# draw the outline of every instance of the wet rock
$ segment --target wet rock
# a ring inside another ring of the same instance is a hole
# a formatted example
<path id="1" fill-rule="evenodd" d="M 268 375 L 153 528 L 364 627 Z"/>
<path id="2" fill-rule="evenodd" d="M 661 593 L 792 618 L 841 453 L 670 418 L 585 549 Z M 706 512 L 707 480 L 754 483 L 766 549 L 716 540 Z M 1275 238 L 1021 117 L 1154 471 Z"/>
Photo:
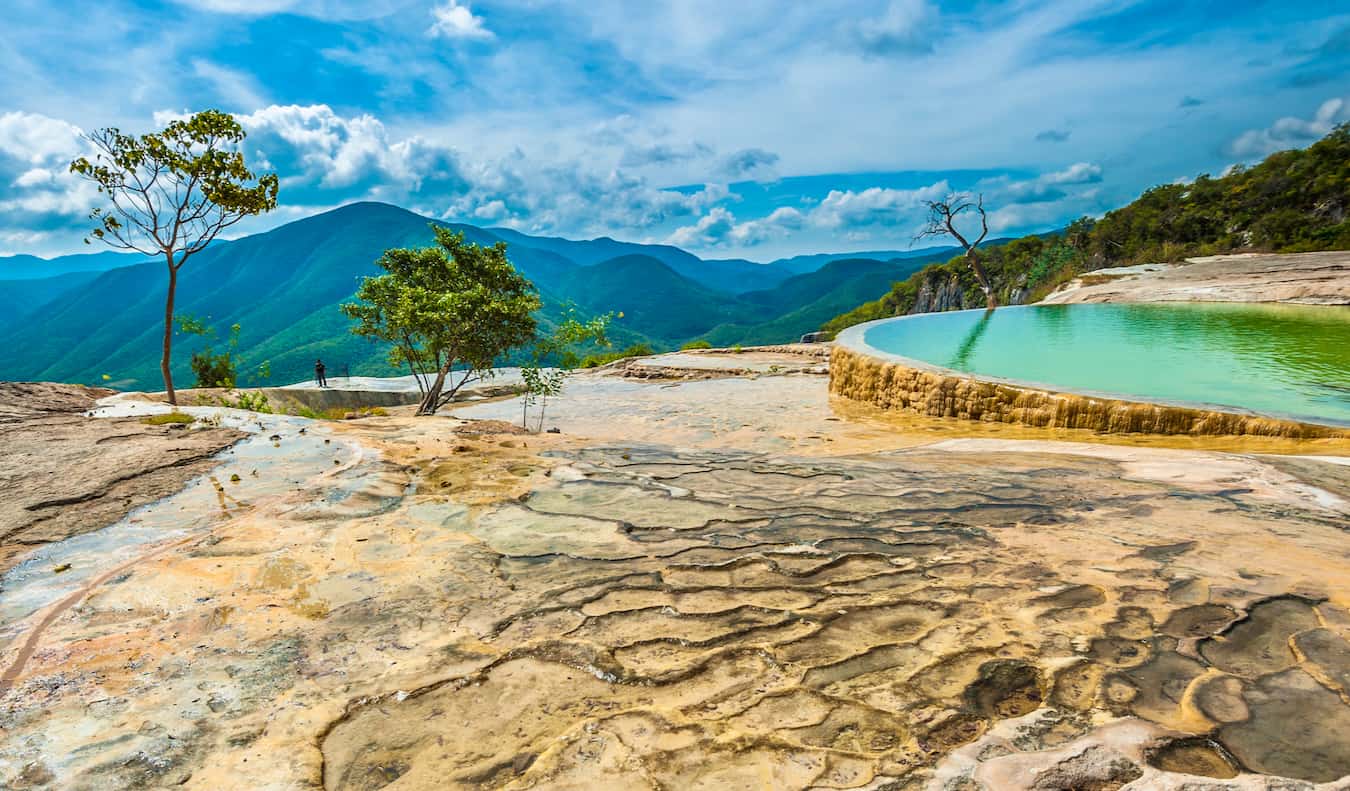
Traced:
<path id="1" fill-rule="evenodd" d="M 1241 764 L 1254 771 L 1316 782 L 1329 782 L 1350 774 L 1350 750 L 1346 749 L 1344 735 L 1350 732 L 1350 710 L 1336 693 L 1323 686 L 1303 670 L 1292 669 L 1263 677 L 1244 691 L 1244 699 L 1251 713 L 1247 720 L 1222 726 L 1218 739 Z"/>
<path id="2" fill-rule="evenodd" d="M 1237 617 L 1236 611 L 1226 605 L 1210 604 L 1202 604 L 1182 608 L 1172 612 L 1161 628 L 1162 633 L 1179 638 L 1188 637 L 1203 637 L 1217 633 Z"/>
<path id="3" fill-rule="evenodd" d="M 1219 636 L 1204 640 L 1200 646 L 1200 652 L 1211 664 L 1224 671 L 1248 678 L 1279 671 L 1292 666 L 1297 661 L 1290 644 L 1291 637 L 1298 632 L 1318 628 L 1320 624 L 1311 601 L 1297 597 L 1288 596 L 1264 600 L 1252 606 L 1247 616 L 1234 624 Z"/>
<path id="4" fill-rule="evenodd" d="M 1042 675 L 1036 666 L 1019 660 L 997 660 L 980 665 L 978 680 L 966 688 L 964 695 L 967 704 L 982 716 L 1000 719 L 1021 716 L 1039 708 L 1044 696 Z"/>
<path id="5" fill-rule="evenodd" d="M 1197 737 L 1170 741 L 1148 752 L 1148 762 L 1153 766 L 1164 771 L 1224 779 L 1236 777 L 1240 771 L 1234 760 L 1223 747 L 1208 738 Z"/>

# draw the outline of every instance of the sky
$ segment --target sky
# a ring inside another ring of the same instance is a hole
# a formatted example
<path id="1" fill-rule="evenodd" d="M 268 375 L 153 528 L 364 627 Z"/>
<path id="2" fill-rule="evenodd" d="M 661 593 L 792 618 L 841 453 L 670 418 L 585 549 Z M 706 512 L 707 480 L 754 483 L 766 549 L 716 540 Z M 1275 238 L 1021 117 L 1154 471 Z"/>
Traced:
<path id="1" fill-rule="evenodd" d="M 847 0 L 682 0 L 8 0 L 0 51 L 0 254 L 81 252 L 98 194 L 66 172 L 70 160 L 86 151 L 82 133 L 109 126 L 140 134 L 187 113 L 213 108 L 233 113 L 249 134 L 243 149 L 252 167 L 281 177 L 280 207 L 231 230 L 239 236 L 355 201 L 380 199 L 437 218 L 539 234 L 677 244 L 703 256 L 766 260 L 799 253 L 908 249 L 922 224 L 923 201 L 960 191 L 983 193 L 993 237 L 1043 231 L 1126 204 L 1142 190 L 1313 142 L 1350 117 L 1350 3 L 1151 0 Z"/>

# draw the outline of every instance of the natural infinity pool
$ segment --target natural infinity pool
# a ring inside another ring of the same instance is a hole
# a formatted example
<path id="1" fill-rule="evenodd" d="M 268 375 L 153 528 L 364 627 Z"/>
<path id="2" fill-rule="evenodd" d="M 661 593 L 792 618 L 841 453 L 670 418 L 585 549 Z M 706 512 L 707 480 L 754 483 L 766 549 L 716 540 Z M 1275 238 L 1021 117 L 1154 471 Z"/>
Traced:
<path id="1" fill-rule="evenodd" d="M 1151 401 L 1179 401 L 1231 407 L 1325 423 L 1350 425 L 1350 307 L 1207 303 L 1042 305 L 928 314 L 880 322 L 866 329 L 862 338 L 872 349 L 959 371 L 1059 389 L 1095 392 Z"/>

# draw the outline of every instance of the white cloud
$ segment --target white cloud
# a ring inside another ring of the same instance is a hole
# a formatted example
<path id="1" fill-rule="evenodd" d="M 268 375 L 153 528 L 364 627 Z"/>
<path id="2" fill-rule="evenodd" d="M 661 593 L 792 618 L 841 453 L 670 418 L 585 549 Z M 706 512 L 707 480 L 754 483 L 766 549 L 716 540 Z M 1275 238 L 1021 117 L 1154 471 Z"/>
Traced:
<path id="1" fill-rule="evenodd" d="M 1063 170 L 1043 175 L 1039 180 L 1046 184 L 1065 185 L 1096 183 L 1101 182 L 1103 171 L 1099 165 L 1086 162 L 1078 162 Z"/>
<path id="2" fill-rule="evenodd" d="M 433 23 L 428 31 L 431 36 L 452 39 L 492 39 L 495 35 L 484 26 L 484 19 L 473 14 L 467 4 L 462 4 L 457 0 L 448 0 L 432 9 Z"/>
<path id="3" fill-rule="evenodd" d="M 890 0 L 881 14 L 874 17 L 867 17 L 844 25 L 845 41 L 847 45 L 855 46 L 872 55 L 887 55 L 901 53 L 928 52 L 932 46 L 932 28 L 938 16 L 937 10 L 925 0 Z"/>
<path id="4" fill-rule="evenodd" d="M 913 212 L 927 201 L 940 199 L 952 190 L 946 179 L 928 186 L 910 190 L 903 190 L 873 187 L 858 192 L 833 190 L 810 212 L 809 219 L 813 225 L 830 229 L 854 228 L 868 226 L 893 226 L 903 224 L 913 219 Z"/>
<path id="5" fill-rule="evenodd" d="M 31 165 L 48 164 L 63 158 L 68 160 L 78 156 L 84 146 L 81 140 L 81 130 L 68 122 L 34 113 L 11 112 L 0 115 L 0 153 Z"/>
<path id="6" fill-rule="evenodd" d="M 1277 151 L 1307 146 L 1330 133 L 1338 123 L 1350 121 L 1350 103 L 1341 98 L 1332 98 L 1322 104 L 1311 119 L 1306 120 L 1294 117 L 1281 118 L 1268 128 L 1246 131 L 1230 144 L 1229 149 L 1234 156 L 1252 159 L 1260 158 Z"/>
<path id="7" fill-rule="evenodd" d="M 801 211 L 791 207 L 780 207 L 764 218 L 738 223 L 732 213 L 724 207 L 714 207 L 694 224 L 678 228 L 667 237 L 666 243 L 693 249 L 703 249 L 719 247 L 749 247 L 786 234 L 803 226 L 805 218 Z"/>
<path id="8" fill-rule="evenodd" d="M 326 105 L 288 106 L 271 105 L 250 114 L 235 116 L 249 134 L 246 144 L 251 157 L 274 165 L 283 177 L 283 191 L 299 188 L 347 191 L 351 196 L 392 200 L 428 191 L 456 192 L 466 188 L 456 152 L 449 147 L 435 144 L 419 137 L 391 138 L 383 122 L 368 114 L 350 117 L 340 116 Z"/>
<path id="9" fill-rule="evenodd" d="M 262 90 L 255 79 L 247 73 L 225 67 L 197 57 L 191 61 L 192 70 L 195 75 L 210 84 L 218 95 L 230 106 L 239 110 L 249 110 L 269 104 L 263 97 Z"/>

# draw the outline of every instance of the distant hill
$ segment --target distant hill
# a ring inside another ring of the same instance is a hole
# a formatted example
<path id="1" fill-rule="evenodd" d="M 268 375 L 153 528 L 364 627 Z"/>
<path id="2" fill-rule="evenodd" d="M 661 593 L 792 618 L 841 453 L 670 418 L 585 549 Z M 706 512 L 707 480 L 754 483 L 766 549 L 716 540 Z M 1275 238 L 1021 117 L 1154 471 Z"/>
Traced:
<path id="1" fill-rule="evenodd" d="M 1251 168 L 1236 167 L 1220 178 L 1201 175 L 1192 182 L 1161 185 L 1144 192 L 1137 200 L 1096 220 L 1082 217 L 1058 233 L 1032 235 L 989 245 L 981 258 L 1001 304 L 1020 304 L 1037 301 L 1061 284 L 1081 274 L 1103 268 L 1151 262 L 1179 262 L 1190 257 L 1239 252 L 1302 252 L 1350 249 L 1350 124 L 1343 124 L 1306 149 L 1277 152 Z M 929 267 L 900 282 L 879 299 L 860 304 L 823 324 L 828 333 L 870 320 L 914 313 L 982 307 L 986 303 L 964 259 L 956 256 L 946 263 Z"/>
<path id="2" fill-rule="evenodd" d="M 648 342 L 656 348 L 671 348 L 719 327 L 736 327 L 723 334 L 777 341 L 795 340 L 806 320 L 827 306 L 878 296 L 909 272 L 905 262 L 874 262 L 822 269 L 815 281 L 803 281 L 772 265 L 704 261 L 676 248 L 603 239 L 578 242 L 447 223 L 478 244 L 507 243 L 509 259 L 539 288 L 545 304 L 539 318 L 546 326 L 559 318 L 563 304 L 571 303 L 590 313 L 622 312 L 611 333 L 616 343 Z M 337 306 L 351 299 L 361 278 L 380 272 L 374 263 L 386 248 L 430 245 L 429 219 L 388 204 L 358 203 L 284 225 L 267 232 L 213 245 L 189 262 L 180 279 L 176 311 L 205 319 L 223 335 L 231 324 L 240 323 L 241 374 L 247 384 L 258 364 L 268 361 L 275 383 L 307 378 L 316 357 L 323 357 L 331 371 L 373 375 L 392 374 L 382 347 L 354 336 Z M 161 264 L 153 261 L 103 271 L 0 283 L 10 320 L 0 320 L 0 379 L 34 379 L 96 383 L 105 375 L 130 387 L 156 387 L 165 282 Z M 201 340 L 181 337 L 175 345 L 175 376 L 190 383 L 187 361 Z"/>
<path id="3" fill-rule="evenodd" d="M 559 292 L 594 312 L 623 312 L 621 326 L 634 328 L 660 344 L 667 345 L 686 339 L 739 314 L 741 303 L 735 296 L 707 288 L 682 275 L 654 257 L 643 255 L 626 255 L 574 270 L 560 287 Z"/>
<path id="4" fill-rule="evenodd" d="M 93 271 L 77 271 L 44 278 L 24 279 L 0 282 L 0 333 L 5 327 L 15 325 L 40 310 L 61 295 L 88 283 L 98 277 L 100 273 Z"/>
<path id="5" fill-rule="evenodd" d="M 27 255 L 0 256 L 0 281 L 12 281 L 50 278 L 59 275 L 77 272 L 96 272 L 143 263 L 150 260 L 139 254 L 105 250 L 93 253 L 66 255 L 48 259 Z"/>
<path id="6" fill-rule="evenodd" d="M 946 251 L 923 258 L 880 261 L 865 259 L 846 259 L 831 261 L 817 271 L 791 277 L 773 289 L 744 294 L 741 299 L 756 306 L 761 320 L 752 322 L 740 321 L 717 326 L 703 336 L 715 346 L 754 345 L 795 340 L 804 334 L 815 331 L 823 323 L 843 310 L 873 295 L 886 293 L 894 282 L 906 278 L 927 264 L 946 257 Z"/>

